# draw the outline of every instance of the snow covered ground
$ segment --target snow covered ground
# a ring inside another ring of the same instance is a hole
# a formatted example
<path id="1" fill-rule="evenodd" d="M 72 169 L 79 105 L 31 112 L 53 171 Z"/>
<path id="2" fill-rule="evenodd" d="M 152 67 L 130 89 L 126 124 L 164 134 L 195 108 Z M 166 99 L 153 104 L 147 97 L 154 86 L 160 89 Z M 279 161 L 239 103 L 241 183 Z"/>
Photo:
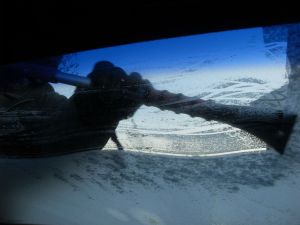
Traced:
<path id="1" fill-rule="evenodd" d="M 300 123 L 296 125 L 285 155 L 281 156 L 272 151 L 265 151 L 265 144 L 255 138 L 227 125 L 163 111 L 150 107 L 142 107 L 131 120 L 122 121 L 118 129 L 118 135 L 126 151 L 116 151 L 113 143 L 109 142 L 104 151 L 92 151 L 58 157 L 38 159 L 0 159 L 1 197 L 0 212 L 9 220 L 21 222 L 44 224 L 129 224 L 133 225 L 196 224 L 222 225 L 283 224 L 298 225 L 300 220 L 300 153 L 299 149 Z M 226 104 L 252 105 L 258 107 L 286 108 L 295 113 L 299 113 L 300 87 L 300 80 L 295 77 L 290 85 L 286 76 L 284 51 L 286 44 L 280 42 L 264 46 L 261 37 L 261 29 L 252 32 L 245 44 L 231 48 L 219 48 L 213 54 L 203 53 L 196 55 L 183 55 L 177 61 L 171 60 L 176 67 L 162 66 L 155 68 L 155 76 L 151 75 L 154 71 L 147 70 L 147 61 L 140 60 L 139 67 L 134 68 L 134 63 L 122 66 L 130 71 L 141 68 L 142 74 L 153 82 L 156 88 L 214 100 Z M 254 54 L 260 57 L 257 64 L 233 67 L 231 63 Z M 55 89 L 66 95 L 70 95 L 72 88 L 59 85 Z M 222 40 L 213 35 L 213 40 Z M 222 57 L 226 51 L 228 57 Z"/>

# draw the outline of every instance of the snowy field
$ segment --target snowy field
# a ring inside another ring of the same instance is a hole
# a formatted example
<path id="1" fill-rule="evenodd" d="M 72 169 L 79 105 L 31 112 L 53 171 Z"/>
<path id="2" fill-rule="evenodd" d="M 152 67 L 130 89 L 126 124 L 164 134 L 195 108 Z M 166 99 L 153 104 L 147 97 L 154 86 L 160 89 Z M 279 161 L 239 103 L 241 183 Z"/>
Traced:
<path id="1" fill-rule="evenodd" d="M 180 115 L 150 107 L 142 107 L 133 118 L 120 123 L 117 132 L 126 151 L 117 151 L 111 141 L 102 152 L 97 150 L 58 157 L 38 159 L 0 159 L 1 196 L 0 215 L 12 221 L 42 224 L 114 224 L 146 225 L 187 224 L 221 225 L 284 224 L 298 225 L 300 220 L 300 144 L 300 123 L 297 123 L 285 154 L 281 156 L 270 150 L 265 151 L 266 145 L 253 137 L 227 125 L 201 119 L 193 119 L 185 115 Z M 169 68 L 165 58 L 164 65 L 150 70 L 145 59 L 140 59 L 138 67 L 132 62 L 122 66 L 129 71 L 138 70 L 153 83 L 156 88 L 217 101 L 226 104 L 251 105 L 258 107 L 270 107 L 299 113 L 300 79 L 296 77 L 289 84 L 285 70 L 285 53 L 286 43 L 280 42 L 265 46 L 262 41 L 262 30 L 256 29 L 246 31 L 244 42 L 227 48 L 219 48 L 211 53 L 203 52 L 198 55 L 183 54 L 177 61 L 172 58 L 173 66 Z M 233 63 L 254 54 L 259 57 L 258 64 L 233 67 Z M 69 97 L 73 88 L 56 84 L 56 90 Z M 211 38 L 217 43 L 222 39 L 215 36 Z M 86 58 L 89 52 L 79 57 Z M 226 52 L 228 57 L 223 57 Z"/>

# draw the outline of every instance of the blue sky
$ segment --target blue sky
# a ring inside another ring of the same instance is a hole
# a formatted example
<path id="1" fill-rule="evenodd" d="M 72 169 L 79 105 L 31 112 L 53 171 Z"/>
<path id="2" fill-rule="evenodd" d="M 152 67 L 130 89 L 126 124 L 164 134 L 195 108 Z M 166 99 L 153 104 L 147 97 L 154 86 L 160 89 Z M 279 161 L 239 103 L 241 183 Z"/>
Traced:
<path id="1" fill-rule="evenodd" d="M 259 49 L 263 49 L 262 28 L 256 28 L 250 29 L 213 33 L 166 39 L 139 43 L 113 47 L 100 49 L 78 53 L 77 57 L 79 64 L 79 68 L 78 73 L 85 75 L 90 71 L 96 61 L 104 60 L 108 60 L 128 71 L 138 70 L 139 71 L 155 71 L 160 68 L 170 68 L 177 69 L 178 63 L 189 58 L 202 58 L 206 57 L 210 58 L 219 57 L 229 58 L 231 53 L 234 60 L 231 65 L 232 67 L 237 66 L 254 65 L 267 63 L 263 54 Z"/>
<path id="2" fill-rule="evenodd" d="M 78 65 L 77 74 L 85 76 L 92 70 L 94 64 L 98 61 L 107 60 L 124 69 L 128 72 L 140 72 L 142 76 L 150 80 L 155 77 L 177 75 L 181 73 L 186 74 L 190 71 L 194 71 L 198 70 L 200 72 L 196 76 L 207 76 L 208 79 L 212 79 L 213 74 L 219 73 L 234 74 L 250 74 L 259 76 L 260 71 L 275 71 L 279 66 L 281 72 L 285 64 L 285 54 L 271 58 L 266 56 L 266 48 L 263 41 L 263 35 L 262 28 L 254 28 L 250 29 L 246 29 L 212 33 L 158 40 L 105 48 L 76 53 L 74 59 Z M 66 93 L 68 88 L 63 89 L 60 85 L 56 85 L 57 91 Z M 269 77 L 270 79 L 279 78 L 278 77 Z M 205 69 L 207 72 L 201 74 Z"/>

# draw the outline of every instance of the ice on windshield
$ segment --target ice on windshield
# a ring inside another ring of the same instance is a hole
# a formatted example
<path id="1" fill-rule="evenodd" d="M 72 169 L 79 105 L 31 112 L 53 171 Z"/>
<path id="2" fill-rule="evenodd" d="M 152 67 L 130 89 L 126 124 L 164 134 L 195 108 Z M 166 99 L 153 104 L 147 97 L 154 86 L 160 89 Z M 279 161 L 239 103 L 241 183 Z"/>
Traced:
<path id="1" fill-rule="evenodd" d="M 62 70 L 83 75 L 87 75 L 98 60 L 108 60 L 130 72 L 136 71 L 141 73 L 143 77 L 150 80 L 158 90 L 168 90 L 174 93 L 182 93 L 188 96 L 196 96 L 206 100 L 211 99 L 223 104 L 244 105 L 253 105 L 260 107 L 282 108 L 282 103 L 286 95 L 287 78 L 286 73 L 286 29 L 278 30 L 274 33 L 274 29 L 266 28 L 256 28 L 189 36 L 127 45 L 82 52 L 67 56 L 66 65 L 61 66 Z M 253 136 L 229 125 L 213 121 L 207 121 L 201 118 L 192 118 L 187 115 L 174 113 L 170 111 L 162 111 L 157 108 L 142 106 L 131 119 L 120 121 L 117 133 L 126 150 L 134 150 L 174 154 L 197 155 L 215 154 L 242 151 L 260 151 L 266 148 L 265 144 Z M 67 96 L 71 95 L 74 89 L 73 87 L 64 85 L 54 85 L 57 91 Z M 117 148 L 113 142 L 108 142 L 105 148 L 112 149 Z"/>

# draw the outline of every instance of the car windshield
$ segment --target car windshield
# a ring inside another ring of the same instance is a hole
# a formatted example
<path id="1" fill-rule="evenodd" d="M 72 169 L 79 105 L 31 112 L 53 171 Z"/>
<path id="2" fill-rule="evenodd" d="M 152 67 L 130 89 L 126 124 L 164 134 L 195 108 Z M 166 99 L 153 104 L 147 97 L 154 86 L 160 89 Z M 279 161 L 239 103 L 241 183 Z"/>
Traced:
<path id="1" fill-rule="evenodd" d="M 177 113 L 154 104 L 142 104 L 133 115 L 119 120 L 114 135 L 103 146 L 102 150 L 94 147 L 75 153 L 51 157 L 31 158 L 0 158 L 1 178 L 6 183 L 0 188 L 3 201 L 0 210 L 7 212 L 3 221 L 19 221 L 40 224 L 203 224 L 298 224 L 300 220 L 299 211 L 300 186 L 299 125 L 294 119 L 299 111 L 300 90 L 299 73 L 299 24 L 295 24 L 217 32 L 165 39 L 98 49 L 70 54 L 62 56 L 57 70 L 68 75 L 74 75 L 86 78 L 98 61 L 108 61 L 121 68 L 128 74 L 135 72 L 140 73 L 143 79 L 148 79 L 157 91 L 165 90 L 175 94 L 181 93 L 188 98 L 201 99 L 221 107 L 213 109 L 213 113 L 217 110 L 222 111 L 217 118 L 209 120 L 199 116 L 192 116 L 188 113 Z M 76 86 L 60 82 L 50 82 L 51 87 L 67 101 L 72 101 Z M 238 110 L 239 119 L 228 121 L 226 111 L 233 109 Z M 286 150 L 281 156 L 276 146 L 288 132 L 288 141 L 279 147 Z M 91 113 L 99 110 L 96 105 L 89 105 L 87 98 L 85 104 L 89 107 Z M 5 113 L 14 111 L 14 105 L 7 108 L 3 102 Z M 90 114 L 79 114 L 77 122 Z M 293 120 L 285 120 L 285 115 L 293 115 Z M 17 138 L 9 139 L 11 144 Z M 68 135 L 63 131 L 60 136 Z M 112 111 L 105 111 L 104 116 Z M 50 137 L 56 139 L 55 133 Z M 95 141 L 91 136 L 91 144 Z M 107 94 L 115 95 L 113 91 Z M 121 145 L 124 151 L 119 151 Z M 90 135 L 86 129 L 86 136 Z M 102 109 L 106 106 L 104 101 Z M 282 122 L 276 121 L 283 118 Z M 27 135 L 21 137 L 26 139 Z"/>

